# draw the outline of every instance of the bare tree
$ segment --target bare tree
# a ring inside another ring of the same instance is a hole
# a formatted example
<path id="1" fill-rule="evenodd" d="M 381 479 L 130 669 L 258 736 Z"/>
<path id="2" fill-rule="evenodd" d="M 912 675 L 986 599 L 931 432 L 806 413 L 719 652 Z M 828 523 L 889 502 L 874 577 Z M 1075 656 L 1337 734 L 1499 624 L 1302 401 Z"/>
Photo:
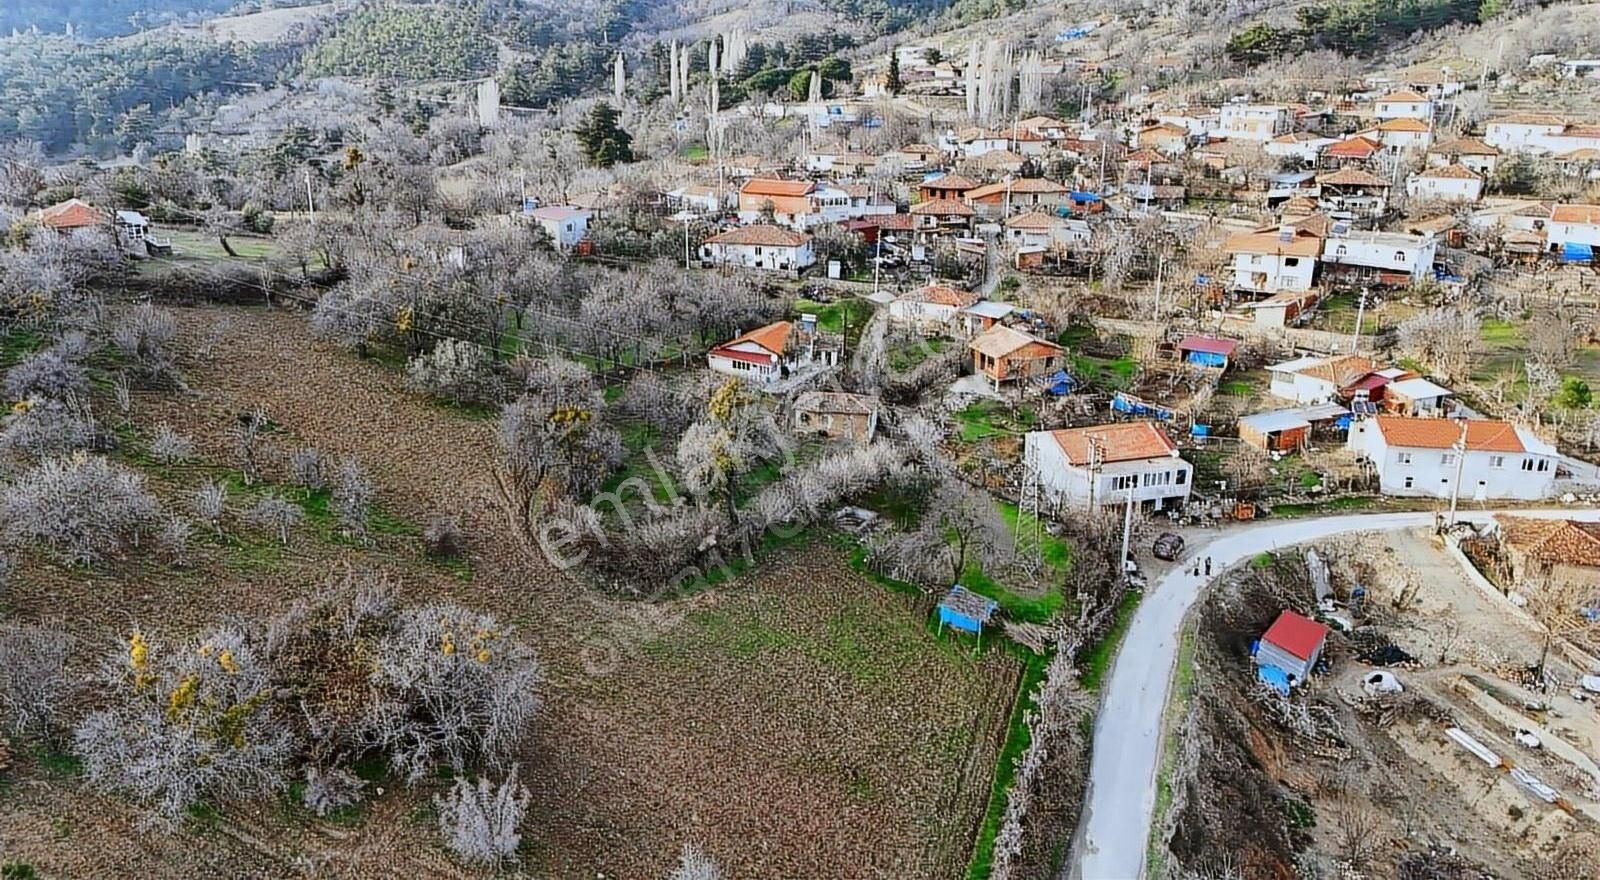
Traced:
<path id="1" fill-rule="evenodd" d="M 1593 585 L 1573 580 L 1564 579 L 1524 585 L 1523 591 L 1528 600 L 1527 609 L 1544 630 L 1539 658 L 1536 668 L 1540 680 L 1544 679 L 1551 650 L 1558 642 L 1564 642 L 1579 638 L 1593 639 L 1600 636 L 1600 619 L 1593 619 L 1585 612 L 1600 605 L 1600 593 Z"/>
<path id="2" fill-rule="evenodd" d="M 246 518 L 255 525 L 270 530 L 282 546 L 288 546 L 292 529 L 303 519 L 304 511 L 298 504 L 276 495 L 270 495 L 263 498 L 248 511 Z"/>
<path id="3" fill-rule="evenodd" d="M 693 844 L 686 844 L 680 855 L 678 864 L 668 876 L 667 880 L 723 880 L 724 875 L 718 865 L 697 846 Z"/>
<path id="4" fill-rule="evenodd" d="M 157 499 L 145 488 L 143 476 L 99 458 L 79 454 L 69 458 L 51 458 L 25 472 L 0 494 L 0 539 L 11 544 L 40 544 L 66 563 L 91 565 L 134 544 L 157 522 L 161 510 Z"/>
<path id="5" fill-rule="evenodd" d="M 72 639 L 64 632 L 46 627 L 0 623 L 0 729 L 13 736 L 48 736 L 54 732 L 59 708 L 68 701 L 74 688 L 66 672 L 66 664 L 72 645 Z"/>
<path id="6" fill-rule="evenodd" d="M 193 442 L 187 437 L 179 434 L 167 423 L 161 422 L 156 428 L 150 444 L 150 454 L 159 462 L 165 465 L 181 464 L 193 456 L 194 449 Z"/>
<path id="7" fill-rule="evenodd" d="M 212 528 L 217 534 L 221 535 L 221 520 L 226 510 L 227 489 L 223 484 L 208 480 L 196 489 L 191 499 L 191 508 L 196 516 Z"/>
<path id="8" fill-rule="evenodd" d="M 468 864 L 496 864 L 514 857 L 521 841 L 520 827 L 531 799 L 529 791 L 516 779 L 516 766 L 512 765 L 506 779 L 496 784 L 481 777 L 475 786 L 465 779 L 458 779 L 448 794 L 436 796 L 435 802 L 439 815 L 439 826 L 447 846 Z"/>
<path id="9" fill-rule="evenodd" d="M 375 492 L 373 485 L 357 461 L 352 458 L 341 460 L 338 482 L 333 491 L 332 501 L 341 525 L 347 534 L 359 540 L 366 540 L 370 510 Z"/>

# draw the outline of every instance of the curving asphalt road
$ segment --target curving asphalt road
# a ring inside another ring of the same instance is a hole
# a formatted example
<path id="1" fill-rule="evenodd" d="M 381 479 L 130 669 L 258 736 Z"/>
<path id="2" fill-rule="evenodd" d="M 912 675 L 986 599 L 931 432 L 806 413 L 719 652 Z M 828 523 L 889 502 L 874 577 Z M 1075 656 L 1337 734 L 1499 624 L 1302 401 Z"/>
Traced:
<path id="1" fill-rule="evenodd" d="M 1096 721 L 1086 804 L 1063 880 L 1136 880 L 1143 877 L 1156 791 L 1156 774 L 1161 757 L 1162 721 L 1176 659 L 1179 633 L 1185 614 L 1209 579 L 1191 575 L 1196 560 L 1210 556 L 1216 573 L 1265 551 L 1351 532 L 1389 530 L 1433 525 L 1434 512 L 1350 515 L 1255 525 L 1224 533 L 1199 546 L 1180 566 L 1162 578 L 1139 606 L 1120 647 Z M 1518 514 L 1600 520 L 1600 510 L 1505 511 Z M 1458 514 L 1458 520 L 1481 523 L 1493 515 L 1493 511 Z"/>

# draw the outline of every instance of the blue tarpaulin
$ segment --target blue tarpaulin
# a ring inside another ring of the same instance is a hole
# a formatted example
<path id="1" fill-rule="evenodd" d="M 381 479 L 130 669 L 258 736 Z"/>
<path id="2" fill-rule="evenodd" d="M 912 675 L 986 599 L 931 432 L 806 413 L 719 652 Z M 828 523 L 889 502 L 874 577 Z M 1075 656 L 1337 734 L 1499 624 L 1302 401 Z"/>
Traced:
<path id="1" fill-rule="evenodd" d="M 1154 417 L 1159 420 L 1167 421 L 1173 419 L 1173 411 L 1149 404 L 1119 392 L 1113 398 L 1111 405 L 1112 411 L 1133 415 Z"/>
<path id="2" fill-rule="evenodd" d="M 1258 677 L 1265 683 L 1285 697 L 1289 694 L 1291 685 L 1287 674 L 1274 666 L 1258 666 Z"/>
<path id="3" fill-rule="evenodd" d="M 1101 201 L 1101 196 L 1095 193 L 1086 191 L 1071 191 L 1069 199 L 1075 203 L 1084 204 L 1090 204 Z"/>
<path id="4" fill-rule="evenodd" d="M 1076 380 L 1063 369 L 1043 379 L 1049 393 L 1056 395 L 1063 395 L 1071 393 L 1076 386 Z"/>
<path id="5" fill-rule="evenodd" d="M 1592 262 L 1594 258 L 1593 247 L 1589 244 L 1574 242 L 1565 242 L 1560 256 L 1562 262 Z"/>
<path id="6" fill-rule="evenodd" d="M 1195 437 L 1208 437 L 1210 432 L 1210 426 L 1198 423 L 1191 426 L 1191 435 Z"/>

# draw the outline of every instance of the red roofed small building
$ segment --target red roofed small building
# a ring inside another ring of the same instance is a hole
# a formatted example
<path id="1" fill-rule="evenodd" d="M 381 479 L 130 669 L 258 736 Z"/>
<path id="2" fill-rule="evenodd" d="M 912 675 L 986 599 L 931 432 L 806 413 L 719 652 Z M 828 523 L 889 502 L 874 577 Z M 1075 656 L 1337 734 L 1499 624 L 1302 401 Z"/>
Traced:
<path id="1" fill-rule="evenodd" d="M 58 232 L 67 233 L 90 228 L 102 228 L 109 229 L 111 222 L 111 215 L 78 199 L 74 198 L 40 210 L 36 216 L 40 225 Z"/>
<path id="2" fill-rule="evenodd" d="M 711 370 L 762 384 L 777 380 L 782 376 L 794 326 L 789 321 L 779 321 L 751 331 L 712 348 L 708 354 L 708 365 Z"/>
<path id="3" fill-rule="evenodd" d="M 940 231 L 961 232 L 970 231 L 971 222 L 976 213 L 972 207 L 961 201 L 949 198 L 940 198 L 920 202 L 912 206 L 909 210 L 915 229 L 920 232 Z"/>
<path id="4" fill-rule="evenodd" d="M 1235 340 L 1203 335 L 1188 335 L 1178 345 L 1178 351 L 1183 360 L 1193 365 L 1226 369 L 1239 343 Z"/>
<path id="5" fill-rule="evenodd" d="M 1286 675 L 1291 685 L 1302 683 L 1308 679 L 1319 658 L 1329 631 L 1327 626 L 1289 610 L 1284 610 L 1262 636 L 1255 651 L 1255 661 L 1258 666 L 1274 668 Z"/>
<path id="6" fill-rule="evenodd" d="M 995 324 L 972 340 L 968 348 L 972 352 L 975 371 L 987 377 L 998 392 L 1003 383 L 1047 375 L 1058 369 L 1064 358 L 1064 351 L 1060 346 L 1003 324 Z"/>
<path id="7" fill-rule="evenodd" d="M 760 224 L 728 230 L 708 238 L 701 246 L 701 261 L 704 266 L 720 265 L 797 274 L 816 263 L 812 236 L 772 225 Z"/>
<path id="8" fill-rule="evenodd" d="M 1137 421 L 1052 431 L 1029 432 L 1025 438 L 1025 460 L 1038 470 L 1039 484 L 1044 494 L 1053 501 L 1079 507 L 1126 504 L 1131 491 L 1134 502 L 1160 510 L 1186 503 L 1192 483 L 1192 465 L 1183 460 L 1163 427 L 1154 421 Z"/>
<path id="9" fill-rule="evenodd" d="M 1344 139 L 1321 150 L 1320 160 L 1323 165 L 1331 167 L 1340 167 L 1351 164 L 1365 164 L 1382 153 L 1382 144 L 1376 140 L 1361 136 Z"/>
<path id="10" fill-rule="evenodd" d="M 961 310 L 977 301 L 975 294 L 945 284 L 929 284 L 902 294 L 889 304 L 889 313 L 892 320 L 914 324 L 928 330 L 942 330 L 953 326 Z"/>

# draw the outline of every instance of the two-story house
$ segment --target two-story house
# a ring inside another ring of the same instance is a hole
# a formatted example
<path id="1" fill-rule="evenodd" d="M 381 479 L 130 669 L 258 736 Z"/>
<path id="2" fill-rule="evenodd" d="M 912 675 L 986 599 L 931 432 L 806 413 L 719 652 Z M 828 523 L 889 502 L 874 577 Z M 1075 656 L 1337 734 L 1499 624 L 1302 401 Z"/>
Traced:
<path id="1" fill-rule="evenodd" d="M 1260 294 L 1273 294 L 1283 291 L 1306 291 L 1312 288 L 1318 258 L 1322 248 L 1322 238 L 1309 229 L 1285 225 L 1276 229 L 1268 228 L 1232 236 L 1225 241 L 1224 250 L 1231 260 L 1233 278 L 1232 285 L 1235 290 Z"/>
<path id="2" fill-rule="evenodd" d="M 1559 458 L 1555 447 L 1523 427 L 1496 420 L 1463 420 L 1379 415 L 1353 423 L 1346 446 L 1371 463 L 1377 473 L 1381 491 L 1388 495 L 1434 497 L 1478 501 L 1499 499 L 1536 500 L 1552 495 Z"/>
<path id="3" fill-rule="evenodd" d="M 1138 505 L 1159 510 L 1183 505 L 1188 500 L 1194 468 L 1180 457 L 1177 448 L 1160 425 L 1150 420 L 1050 431 L 1029 432 L 1025 437 L 1025 459 L 1036 469 L 1042 495 L 1053 502 L 1078 507 L 1126 504 L 1130 497 Z"/>

